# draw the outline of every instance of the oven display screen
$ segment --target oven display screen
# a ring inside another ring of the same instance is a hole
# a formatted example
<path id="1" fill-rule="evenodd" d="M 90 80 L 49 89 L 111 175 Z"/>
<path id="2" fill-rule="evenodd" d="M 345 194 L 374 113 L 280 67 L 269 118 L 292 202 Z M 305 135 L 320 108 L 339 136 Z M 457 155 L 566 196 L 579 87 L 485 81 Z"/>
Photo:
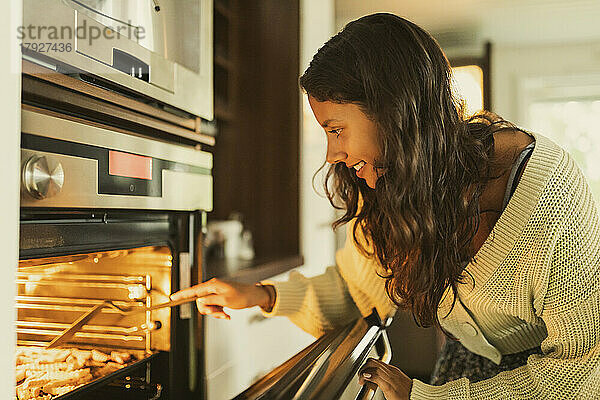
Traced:
<path id="1" fill-rule="evenodd" d="M 124 177 L 152 180 L 152 158 L 150 157 L 136 155 L 117 151 L 109 150 L 109 174 Z"/>

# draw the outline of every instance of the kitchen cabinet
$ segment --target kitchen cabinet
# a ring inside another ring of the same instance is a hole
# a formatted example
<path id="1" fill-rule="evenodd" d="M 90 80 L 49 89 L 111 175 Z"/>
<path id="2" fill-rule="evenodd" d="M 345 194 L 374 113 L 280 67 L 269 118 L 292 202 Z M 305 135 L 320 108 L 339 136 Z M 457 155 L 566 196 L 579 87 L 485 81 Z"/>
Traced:
<path id="1" fill-rule="evenodd" d="M 256 258 L 249 262 L 209 262 L 209 275 L 222 277 L 239 269 L 261 267 L 267 269 L 262 278 L 303 264 L 300 253 L 299 168 L 300 129 L 299 56 L 299 1 L 263 0 L 259 1 L 215 0 L 214 5 L 214 73 L 215 117 L 217 129 L 216 144 L 211 150 L 214 155 L 214 210 L 209 216 L 209 221 L 227 219 L 232 212 L 242 213 L 245 227 L 252 232 Z"/>
<path id="2" fill-rule="evenodd" d="M 205 335 L 205 361 L 207 396 L 207 400 L 220 400 L 231 399 L 268 374 L 275 368 L 315 341 L 314 337 L 294 325 L 286 318 L 265 318 L 258 306 L 249 309 L 235 310 L 226 310 L 231 316 L 231 320 L 222 320 L 210 317 L 204 317 Z M 275 280 L 287 280 L 287 273 L 268 278 Z"/>

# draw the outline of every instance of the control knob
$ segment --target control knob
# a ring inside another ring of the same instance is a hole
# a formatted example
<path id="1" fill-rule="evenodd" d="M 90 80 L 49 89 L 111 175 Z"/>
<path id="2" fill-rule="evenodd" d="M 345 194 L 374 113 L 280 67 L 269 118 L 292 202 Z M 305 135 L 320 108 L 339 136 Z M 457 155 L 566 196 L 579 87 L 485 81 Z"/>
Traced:
<path id="1" fill-rule="evenodd" d="M 22 186 L 25 192 L 37 199 L 44 199 L 58 194 L 62 188 L 64 183 L 64 171 L 61 163 L 49 157 L 34 155 L 24 164 L 22 171 Z"/>

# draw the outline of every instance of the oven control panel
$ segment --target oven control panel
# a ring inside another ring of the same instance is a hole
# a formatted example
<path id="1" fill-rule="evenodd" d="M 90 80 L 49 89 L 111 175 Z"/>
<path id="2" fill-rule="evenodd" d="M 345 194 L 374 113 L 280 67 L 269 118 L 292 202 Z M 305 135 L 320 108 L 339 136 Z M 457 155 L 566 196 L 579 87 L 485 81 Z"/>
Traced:
<path id="1" fill-rule="evenodd" d="M 132 135 L 28 110 L 22 110 L 21 161 L 21 206 L 28 207 L 117 208 L 170 210 L 212 210 L 212 154 L 189 147 Z"/>

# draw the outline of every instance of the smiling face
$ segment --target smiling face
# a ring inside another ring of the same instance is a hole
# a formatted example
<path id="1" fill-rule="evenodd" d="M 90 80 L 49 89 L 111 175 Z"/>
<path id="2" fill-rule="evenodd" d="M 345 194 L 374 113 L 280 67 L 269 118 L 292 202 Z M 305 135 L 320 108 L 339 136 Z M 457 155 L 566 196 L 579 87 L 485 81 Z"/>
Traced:
<path id="1" fill-rule="evenodd" d="M 321 102 L 310 96 L 308 100 L 317 121 L 324 129 L 327 135 L 327 162 L 332 164 L 343 163 L 349 168 L 353 169 L 358 177 L 364 179 L 369 187 L 374 189 L 378 177 L 375 167 L 375 161 L 379 155 L 376 124 L 367 117 L 358 105 L 350 103 L 336 103 L 328 101 Z"/>

